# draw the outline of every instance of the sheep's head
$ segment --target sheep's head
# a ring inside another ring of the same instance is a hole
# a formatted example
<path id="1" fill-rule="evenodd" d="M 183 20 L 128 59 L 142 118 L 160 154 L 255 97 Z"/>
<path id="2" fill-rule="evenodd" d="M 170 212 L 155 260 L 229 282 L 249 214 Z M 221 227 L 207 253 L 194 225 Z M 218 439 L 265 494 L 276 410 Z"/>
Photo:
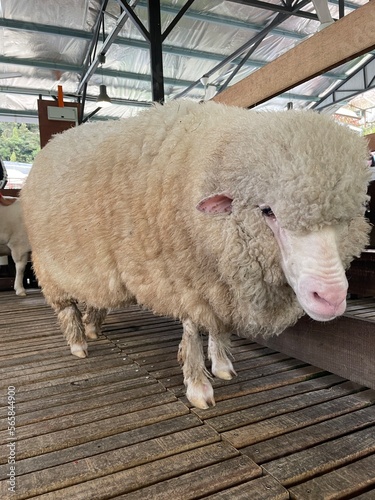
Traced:
<path id="1" fill-rule="evenodd" d="M 327 321 L 343 314 L 345 310 L 348 285 L 344 269 L 345 261 L 341 254 L 348 254 L 348 240 L 357 245 L 360 240 L 364 245 L 368 227 L 363 217 L 353 220 L 351 224 L 340 223 L 333 225 L 325 225 L 320 229 L 312 231 L 291 231 L 281 226 L 276 215 L 270 206 L 262 204 L 259 208 L 265 223 L 264 231 L 272 231 L 274 240 L 269 242 L 264 248 L 259 248 L 259 242 L 267 240 L 256 235 L 250 236 L 244 225 L 240 224 L 235 234 L 237 241 L 230 244 L 238 247 L 240 256 L 232 257 L 238 265 L 238 283 L 241 287 L 246 280 L 250 284 L 262 278 L 266 282 L 280 285 L 282 281 L 278 273 L 281 267 L 286 280 L 293 290 L 300 305 L 311 318 L 321 321 Z M 233 199 L 224 194 L 217 194 L 201 201 L 197 208 L 207 214 L 232 214 Z M 275 245 L 278 249 L 278 259 L 280 267 L 275 262 Z M 352 229 L 358 238 L 353 239 Z M 272 266 L 267 269 L 267 264 Z M 275 280 L 276 275 L 279 279 Z"/>
<path id="2" fill-rule="evenodd" d="M 301 306 L 312 318 L 322 321 L 329 320 L 343 313 L 346 305 L 347 283 L 344 270 L 354 256 L 359 254 L 366 244 L 369 227 L 363 217 L 369 173 L 366 164 L 366 148 L 361 138 L 327 118 L 311 113 L 292 112 L 260 114 L 255 115 L 254 122 L 241 122 L 244 131 L 256 128 L 244 146 L 244 137 L 233 136 L 233 141 L 226 143 L 222 151 L 221 168 L 216 180 L 218 188 L 223 190 L 206 197 L 199 202 L 197 209 L 209 215 L 224 215 L 235 220 L 250 247 L 257 248 L 256 253 L 263 252 L 273 255 L 276 247 L 280 266 L 287 281 L 294 291 Z M 258 276 L 267 281 L 267 261 Z M 255 241 L 268 242 L 261 251 Z M 260 226 L 267 237 L 259 236 Z M 261 220 L 261 226 L 250 221 Z M 258 263 L 263 260 L 256 256 Z M 273 257 L 268 263 L 274 264 Z"/>

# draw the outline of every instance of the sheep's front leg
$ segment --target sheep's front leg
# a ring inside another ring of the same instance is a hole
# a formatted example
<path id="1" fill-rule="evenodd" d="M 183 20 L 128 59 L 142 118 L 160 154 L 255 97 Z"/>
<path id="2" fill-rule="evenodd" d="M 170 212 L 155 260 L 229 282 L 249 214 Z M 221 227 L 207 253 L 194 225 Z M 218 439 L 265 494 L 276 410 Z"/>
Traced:
<path id="1" fill-rule="evenodd" d="M 28 252 L 24 253 L 20 253 L 12 250 L 11 253 L 13 259 L 15 263 L 16 272 L 15 275 L 14 289 L 16 293 L 16 295 L 21 296 L 26 296 L 26 292 L 23 283 L 24 273 L 28 260 Z"/>
<path id="2" fill-rule="evenodd" d="M 208 351 L 208 356 L 211 361 L 211 371 L 214 376 L 224 380 L 230 380 L 237 375 L 234 369 L 231 361 L 228 356 L 230 353 L 230 332 L 221 332 L 218 334 L 209 334 Z"/>
<path id="3" fill-rule="evenodd" d="M 56 304 L 53 306 L 56 309 L 61 328 L 69 346 L 72 354 L 83 359 L 88 356 L 88 346 L 86 340 L 83 323 L 82 322 L 82 316 L 77 306 L 73 301 Z"/>
<path id="4" fill-rule="evenodd" d="M 178 353 L 178 359 L 183 368 L 184 382 L 186 389 L 186 396 L 193 406 L 204 409 L 215 405 L 214 395 L 212 386 L 209 380 L 209 374 L 205 367 L 204 355 L 202 341 L 197 326 L 189 320 L 183 321 L 183 334 Z"/>
<path id="5" fill-rule="evenodd" d="M 98 309 L 93 307 L 87 306 L 84 313 L 82 321 L 85 329 L 85 334 L 88 339 L 97 339 L 101 332 L 101 326 L 106 317 L 107 313 L 107 309 Z"/>

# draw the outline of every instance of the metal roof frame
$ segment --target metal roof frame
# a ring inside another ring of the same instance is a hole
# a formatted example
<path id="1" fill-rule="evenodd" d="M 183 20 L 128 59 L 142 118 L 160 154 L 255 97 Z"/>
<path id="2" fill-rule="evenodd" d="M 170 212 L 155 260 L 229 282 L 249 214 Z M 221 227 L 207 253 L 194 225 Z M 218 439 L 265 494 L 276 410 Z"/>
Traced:
<path id="1" fill-rule="evenodd" d="M 375 88 L 375 55 L 373 55 L 362 64 L 343 82 L 338 84 L 321 98 L 319 102 L 315 103 L 311 108 L 320 111 L 326 108 L 346 104 L 351 99 L 371 89 Z"/>
<path id="2" fill-rule="evenodd" d="M 170 86 L 176 89 L 181 88 L 172 98 L 188 95 L 192 89 L 203 87 L 201 78 L 189 81 L 185 78 L 165 76 L 163 72 L 163 56 L 173 55 L 205 61 L 215 61 L 217 64 L 204 74 L 210 76 L 231 63 L 231 68 L 215 86 L 220 93 L 246 68 L 261 68 L 269 62 L 258 58 L 251 58 L 266 36 L 271 34 L 300 41 L 306 38 L 306 34 L 282 28 L 279 25 L 293 16 L 305 19 L 318 20 L 316 13 L 304 11 L 310 0 L 279 0 L 282 4 L 270 3 L 259 0 L 225 0 L 231 4 L 249 6 L 274 13 L 274 17 L 265 24 L 258 21 L 249 22 L 212 12 L 204 12 L 192 7 L 194 0 L 186 0 L 182 6 L 164 4 L 159 0 L 142 0 L 130 2 L 129 0 L 111 0 L 118 4 L 119 12 L 115 27 L 107 31 L 105 24 L 105 16 L 114 16 L 106 10 L 110 0 L 102 0 L 94 29 L 91 33 L 82 29 L 12 19 L 0 18 L 0 27 L 33 33 L 43 33 L 82 40 L 91 41 L 83 58 L 84 66 L 62 61 L 16 57 L 0 55 L 0 64 L 68 72 L 80 76 L 75 93 L 70 91 L 65 94 L 75 100 L 81 99 L 83 103 L 93 103 L 95 96 L 86 94 L 86 84 L 99 68 L 99 55 L 105 53 L 114 42 L 120 46 L 151 51 L 150 73 L 105 68 L 101 67 L 100 73 L 107 78 L 118 78 L 136 82 L 148 82 L 152 89 L 152 100 L 160 101 L 164 100 L 164 85 Z M 167 40 L 172 31 L 181 20 L 185 18 L 205 23 L 257 31 L 246 43 L 228 55 L 182 46 Z M 0 93 L 24 95 L 46 95 L 55 96 L 56 92 L 52 90 L 1 85 Z M 292 91 L 280 96 L 305 102 L 315 108 L 319 105 L 321 93 L 304 93 Z M 113 97 L 113 102 L 122 106 L 143 107 L 150 105 L 151 100 L 117 97 Z M 144 39 L 120 36 L 119 33 L 129 18 Z M 324 74 L 325 78 L 338 82 L 337 87 L 341 87 L 349 78 L 344 71 L 331 71 Z M 338 5 L 342 14 L 344 6 L 355 10 L 359 5 L 353 2 L 341 0 L 329 0 L 333 4 Z M 149 31 L 135 11 L 135 9 L 149 9 Z M 162 32 L 160 18 L 161 13 L 167 13 L 175 17 Z"/>

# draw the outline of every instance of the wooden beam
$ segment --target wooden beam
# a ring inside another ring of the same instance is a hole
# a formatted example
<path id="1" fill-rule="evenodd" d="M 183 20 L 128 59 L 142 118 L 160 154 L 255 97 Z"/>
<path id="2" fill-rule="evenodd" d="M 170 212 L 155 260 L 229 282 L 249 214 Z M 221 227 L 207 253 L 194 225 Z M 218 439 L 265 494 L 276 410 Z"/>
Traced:
<path id="1" fill-rule="evenodd" d="M 280 94 L 314 77 L 324 73 L 346 62 L 375 49 L 375 1 L 371 1 L 302 42 L 295 47 L 234 85 L 228 88 L 213 98 L 216 102 L 243 107 L 252 107 Z"/>
<path id="2" fill-rule="evenodd" d="M 344 316 L 336 320 L 325 323 L 316 322 L 305 316 L 299 320 L 295 326 L 288 328 L 278 336 L 265 339 L 256 337 L 256 341 L 271 348 L 311 364 L 357 383 L 375 389 L 375 366 L 374 362 L 375 350 L 374 334 L 375 328 L 374 322 Z"/>

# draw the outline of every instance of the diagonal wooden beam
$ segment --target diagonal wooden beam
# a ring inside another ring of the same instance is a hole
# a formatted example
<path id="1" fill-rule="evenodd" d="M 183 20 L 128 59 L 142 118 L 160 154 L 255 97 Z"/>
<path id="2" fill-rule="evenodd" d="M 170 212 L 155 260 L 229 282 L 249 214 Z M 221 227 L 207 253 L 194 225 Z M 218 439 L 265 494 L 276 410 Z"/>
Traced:
<path id="1" fill-rule="evenodd" d="M 243 107 L 252 107 L 280 94 L 308 80 L 372 50 L 375 49 L 375 0 L 371 1 L 317 33 L 239 82 L 228 88 L 213 98 L 216 102 Z"/>

